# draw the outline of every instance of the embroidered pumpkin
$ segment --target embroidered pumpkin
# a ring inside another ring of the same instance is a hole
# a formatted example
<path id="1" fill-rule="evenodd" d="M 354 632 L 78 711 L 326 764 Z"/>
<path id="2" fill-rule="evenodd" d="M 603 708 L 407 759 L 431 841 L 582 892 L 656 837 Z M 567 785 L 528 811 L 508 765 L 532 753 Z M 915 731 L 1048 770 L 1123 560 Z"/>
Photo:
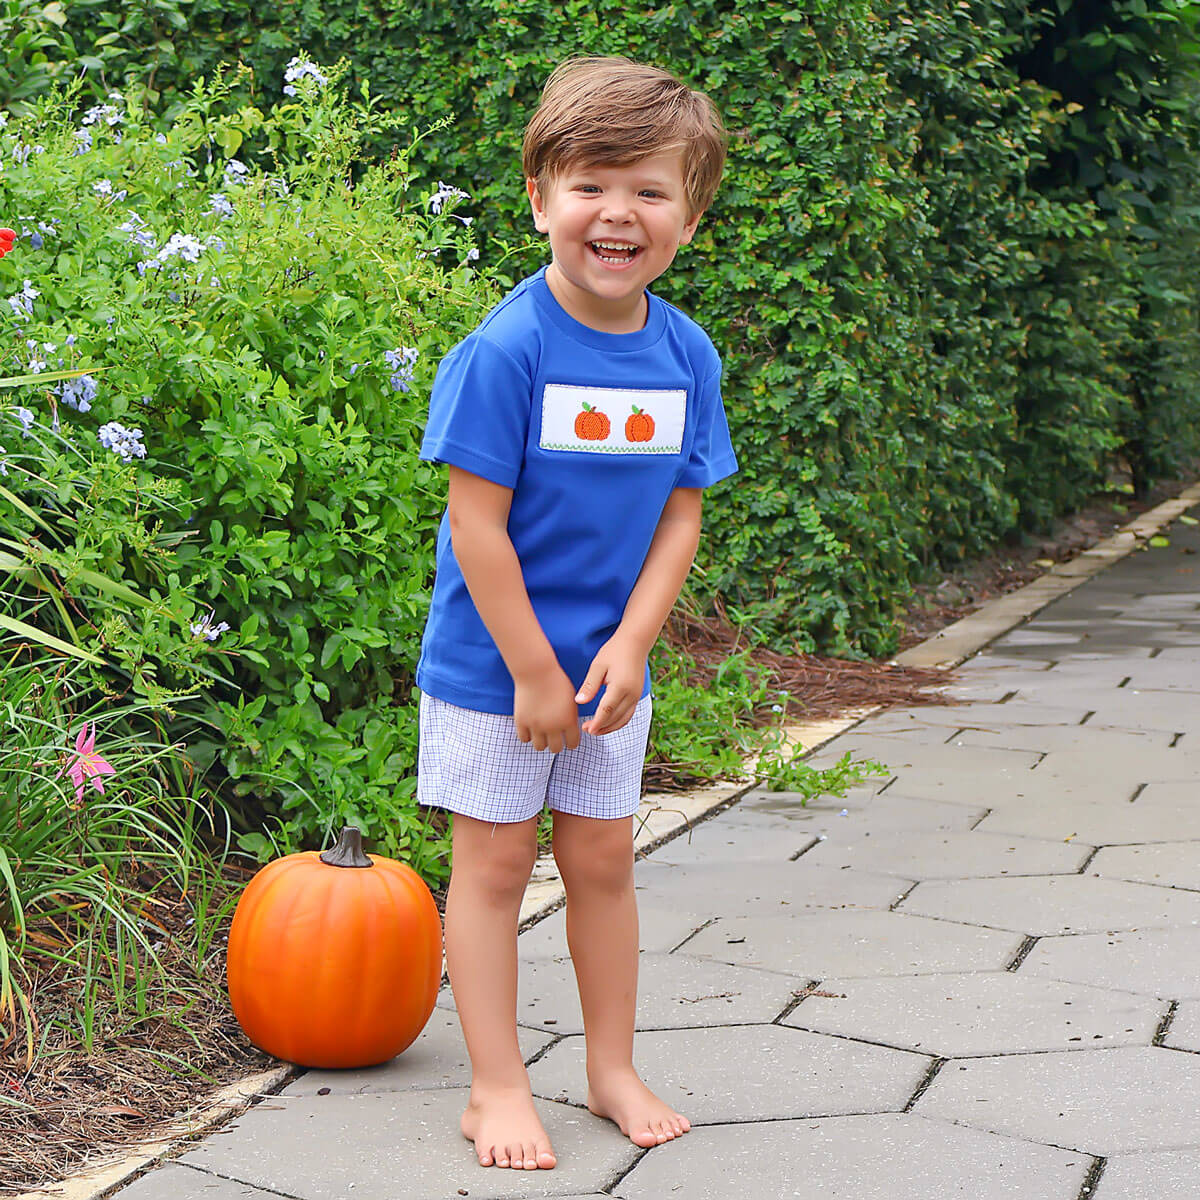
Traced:
<path id="1" fill-rule="evenodd" d="M 363 854 L 359 830 L 346 826 L 336 846 L 324 852 L 301 852 L 270 862 L 253 877 L 240 897 L 229 933 L 227 957 L 228 988 L 233 1012 L 250 1040 L 269 1055 L 304 1066 L 322 1068 L 364 1067 L 389 1061 L 414 1041 L 431 1015 L 441 980 L 442 944 L 440 916 L 427 886 L 409 866 L 385 857 Z"/>
<path id="2" fill-rule="evenodd" d="M 646 442 L 651 440 L 654 434 L 655 428 L 654 420 L 649 414 L 634 406 L 631 416 L 627 418 L 625 426 L 625 437 L 630 442 Z"/>
<path id="3" fill-rule="evenodd" d="M 611 429 L 611 424 L 607 415 L 584 402 L 582 406 L 584 411 L 578 414 L 575 419 L 574 428 L 576 436 L 584 440 L 604 440 L 609 436 Z"/>

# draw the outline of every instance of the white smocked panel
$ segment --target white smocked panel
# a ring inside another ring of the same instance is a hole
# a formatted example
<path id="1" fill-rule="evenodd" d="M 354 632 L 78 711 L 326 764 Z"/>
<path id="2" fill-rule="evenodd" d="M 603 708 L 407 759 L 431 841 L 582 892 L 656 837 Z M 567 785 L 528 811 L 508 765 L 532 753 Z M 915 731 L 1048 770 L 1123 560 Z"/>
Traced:
<path id="1" fill-rule="evenodd" d="M 687 398 L 687 389 L 633 389 L 546 384 L 543 391 L 540 448 L 549 450 L 629 455 L 644 454 L 679 454 L 682 450 Z"/>

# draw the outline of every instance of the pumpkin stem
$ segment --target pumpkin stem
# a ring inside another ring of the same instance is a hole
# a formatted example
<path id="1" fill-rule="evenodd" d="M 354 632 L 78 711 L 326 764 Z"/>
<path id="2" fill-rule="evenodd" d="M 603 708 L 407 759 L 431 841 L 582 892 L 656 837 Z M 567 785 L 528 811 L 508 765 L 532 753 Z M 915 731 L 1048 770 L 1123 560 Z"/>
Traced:
<path id="1" fill-rule="evenodd" d="M 354 868 L 374 866 L 370 858 L 363 851 L 360 829 L 353 826 L 345 826 L 342 831 L 336 845 L 318 855 L 321 861 L 331 866 Z"/>

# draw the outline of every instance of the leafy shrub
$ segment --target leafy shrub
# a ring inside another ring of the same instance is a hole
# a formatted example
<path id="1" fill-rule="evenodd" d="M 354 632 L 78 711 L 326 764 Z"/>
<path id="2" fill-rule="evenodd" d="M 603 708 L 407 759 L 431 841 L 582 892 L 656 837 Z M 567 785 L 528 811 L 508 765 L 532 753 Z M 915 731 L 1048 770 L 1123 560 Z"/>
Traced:
<path id="1" fill-rule="evenodd" d="M 161 94 L 221 62 L 242 58 L 268 90 L 301 45 L 327 61 L 345 54 L 389 111 L 451 122 L 413 150 L 412 167 L 425 180 L 453 179 L 477 198 L 482 261 L 500 258 L 529 223 L 518 181 L 520 133 L 551 65 L 572 52 L 622 53 L 662 63 L 716 96 L 733 133 L 729 174 L 712 212 L 659 290 L 702 319 L 726 357 L 726 392 L 744 473 L 713 493 L 705 561 L 709 589 L 746 609 L 773 638 L 844 654 L 890 650 L 896 613 L 916 576 L 1077 504 L 1125 454 L 1150 470 L 1168 470 L 1197 421 L 1176 419 L 1182 395 L 1194 393 L 1194 281 L 1159 271 L 1151 304 L 1138 285 L 1151 261 L 1134 252 L 1135 224 L 1105 221 L 1104 198 L 1055 173 L 1085 118 L 1119 127 L 1121 87 L 1138 78 L 1140 131 L 1165 123 L 1185 148 L 1198 126 L 1175 84 L 1187 67 L 1183 0 L 1116 0 L 1110 5 L 855 0 L 851 3 L 703 0 L 644 7 L 555 5 L 548 0 L 477 0 L 453 8 L 391 3 L 368 14 L 350 0 L 287 6 L 196 0 L 153 79 Z M 1073 52 L 1114 85 L 1086 111 L 1039 65 L 1070 39 L 1046 31 L 1076 29 Z M 1190 204 L 1185 155 L 1156 162 L 1180 220 Z M 99 36 L 123 21 L 116 5 L 70 9 Z M 1144 171 L 1128 137 L 1107 151 L 1116 169 Z M 1099 49 L 1083 27 L 1119 15 Z M 1129 35 L 1112 71 L 1102 66 L 1118 37 Z M 531 267 L 539 252 L 516 256 L 515 270 Z M 127 59 L 132 77 L 146 79 L 148 67 Z"/>
<path id="2" fill-rule="evenodd" d="M 26 214 L 17 251 L 0 265 L 15 348 L 9 368 L 32 375 L 0 418 L 16 440 L 0 462 L 15 506 L 0 530 L 22 622 L 15 635 L 85 659 L 82 671 L 95 687 L 158 709 L 238 819 L 240 847 L 260 858 L 321 842 L 346 822 L 368 829 L 381 853 L 405 858 L 434 882 L 447 872 L 445 823 L 414 804 L 416 729 L 412 682 L 428 602 L 442 498 L 441 471 L 417 458 L 429 382 L 438 357 L 478 321 L 498 293 L 472 269 L 473 246 L 453 188 L 413 192 L 403 151 L 366 170 L 354 160 L 361 135 L 383 122 L 336 96 L 337 76 L 310 65 L 296 81 L 297 96 L 268 113 L 242 106 L 228 113 L 226 83 L 199 84 L 168 132 L 156 132 L 137 100 L 92 107 L 78 128 L 69 120 L 70 98 L 53 97 L 0 134 L 0 151 L 18 164 L 0 183 L 0 210 Z M 740 769 L 739 708 L 725 706 L 729 743 L 692 759 L 691 769 L 708 778 Z M 658 728 L 666 739 L 691 714 L 686 696 L 660 705 Z M 249 168 L 232 153 L 262 147 L 270 167 Z M 806 768 L 791 773 L 815 790 L 825 776 Z M 746 730 L 746 745 L 762 747 L 762 735 Z"/>
<path id="3" fill-rule="evenodd" d="M 416 458 L 429 378 L 440 354 L 478 320 L 495 295 L 471 270 L 468 227 L 410 190 L 404 153 L 348 181 L 362 127 L 379 132 L 382 120 L 338 101 L 319 73 L 303 79 L 296 98 L 270 113 L 220 110 L 228 89 L 198 85 L 170 131 L 156 133 L 137 101 L 94 108 L 75 128 L 68 99 L 53 97 L 0 133 L 3 156 L 16 162 L 0 181 L 0 211 L 24 214 L 18 251 L 1 263 L 16 372 L 65 366 L 93 371 L 85 380 L 23 388 L 16 397 L 38 423 L 24 453 L 38 452 L 36 469 L 12 458 L 8 483 L 26 502 L 20 537 L 37 537 L 71 585 L 81 567 L 109 577 L 146 600 L 123 613 L 100 611 L 75 633 L 84 647 L 116 662 L 133 694 L 155 705 L 179 705 L 188 693 L 204 726 L 187 739 L 200 768 L 215 760 L 231 781 L 226 797 L 274 814 L 284 846 L 346 821 L 366 824 L 384 853 L 404 854 L 433 876 L 444 844 L 420 840 L 424 823 L 410 802 L 416 734 L 409 691 L 433 563 L 433 533 L 441 508 L 439 476 Z M 271 149 L 272 170 L 251 170 L 222 150 L 252 133 Z M 31 602 L 38 619 L 62 629 L 71 609 L 46 597 Z M 149 511 L 162 502 L 174 509 L 173 529 L 152 523 Z M 261 834 L 243 845 L 262 854 L 273 848 Z M 107 474 L 124 482 L 93 501 Z M 70 448 L 75 437 L 89 442 L 90 456 Z"/>

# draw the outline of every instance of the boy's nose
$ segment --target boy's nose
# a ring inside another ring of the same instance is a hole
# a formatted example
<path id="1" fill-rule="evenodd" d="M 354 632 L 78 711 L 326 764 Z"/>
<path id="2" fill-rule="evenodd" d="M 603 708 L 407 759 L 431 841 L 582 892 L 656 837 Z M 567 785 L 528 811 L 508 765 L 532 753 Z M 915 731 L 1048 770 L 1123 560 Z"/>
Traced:
<path id="1" fill-rule="evenodd" d="M 615 223 L 624 224 L 630 222 L 633 218 L 632 206 L 627 200 L 617 197 L 611 197 L 606 204 L 602 215 L 602 219 Z"/>

